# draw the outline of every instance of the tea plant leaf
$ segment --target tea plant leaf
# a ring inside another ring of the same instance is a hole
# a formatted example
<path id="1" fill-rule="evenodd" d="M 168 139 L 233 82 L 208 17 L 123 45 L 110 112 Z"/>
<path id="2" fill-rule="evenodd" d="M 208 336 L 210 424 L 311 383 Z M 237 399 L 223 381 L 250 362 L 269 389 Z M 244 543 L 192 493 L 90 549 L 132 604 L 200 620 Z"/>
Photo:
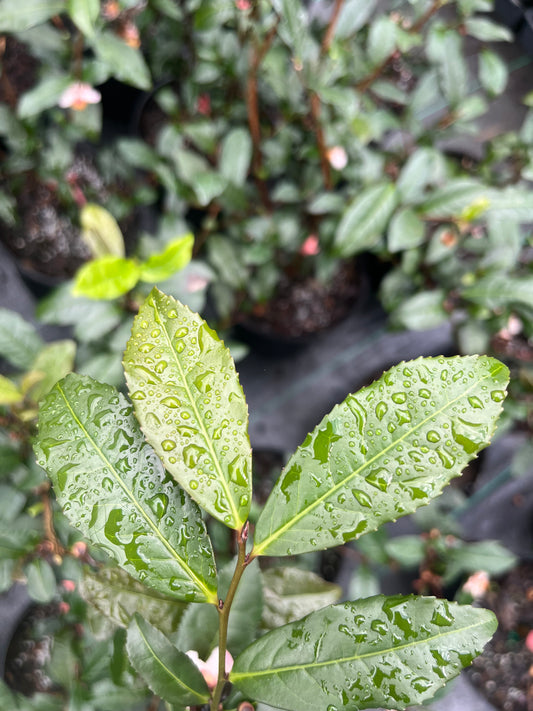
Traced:
<path id="1" fill-rule="evenodd" d="M 127 640 L 127 650 L 131 661 L 136 670 L 145 680 L 153 692 L 165 699 L 169 703 L 177 705 L 181 708 L 188 705 L 203 705 L 209 700 L 209 693 L 206 683 L 200 671 L 189 657 L 175 648 L 163 634 L 140 617 L 137 614 L 128 629 Z"/>
<path id="2" fill-rule="evenodd" d="M 38 376 L 38 380 L 30 389 L 30 394 L 33 401 L 38 402 L 45 395 L 46 395 L 56 382 L 73 370 L 76 352 L 76 345 L 75 341 L 68 339 L 56 341 L 45 346 L 38 355 L 33 365 L 32 370 L 28 375 L 34 374 Z"/>
<path id="3" fill-rule="evenodd" d="M 2 0 L 0 7 L 0 31 L 5 32 L 20 32 L 40 24 L 55 15 L 59 15 L 65 9 L 65 0 L 25 0 L 23 3 L 18 0 Z"/>
<path id="4" fill-rule="evenodd" d="M 121 568 L 105 567 L 95 572 L 90 569 L 84 569 L 84 575 L 79 587 L 80 595 L 91 605 L 115 624 L 125 628 L 129 625 L 135 613 L 141 614 L 149 623 L 168 634 L 176 632 L 184 611 L 189 608 L 186 604 L 152 589 L 136 581 Z M 193 605 L 193 609 L 197 607 L 202 605 Z M 214 609 L 211 604 L 208 609 Z"/>
<path id="5" fill-rule="evenodd" d="M 8 378 L 0 374 L 0 405 L 8 405 L 18 403 L 23 401 L 24 395 L 15 383 Z"/>
<path id="6" fill-rule="evenodd" d="M 68 11 L 72 20 L 85 36 L 91 37 L 94 35 L 95 25 L 99 15 L 100 9 L 100 4 L 99 0 L 68 0 Z"/>
<path id="7" fill-rule="evenodd" d="M 133 408 L 115 388 L 97 382 L 88 377 L 71 374 L 54 386 L 40 407 L 38 436 L 35 449 L 39 462 L 49 473 L 59 502 L 71 523 L 96 545 L 100 546 L 132 576 L 159 591 L 181 600 L 216 602 L 216 574 L 211 546 L 198 508 L 164 471 L 160 461 L 144 439 L 133 414 Z"/>
<path id="8" fill-rule="evenodd" d="M 253 554 L 258 555 L 290 555 L 341 544 L 378 528 L 382 523 L 412 512 L 438 495 L 451 478 L 457 476 L 478 451 L 489 444 L 503 402 L 509 370 L 497 360 L 484 356 L 422 358 L 395 366 L 371 385 L 348 397 L 325 417 L 290 459 L 275 486 L 257 522 Z"/>
<path id="9" fill-rule="evenodd" d="M 82 238 L 89 248 L 93 257 L 97 258 L 112 254 L 116 257 L 125 257 L 125 251 L 124 239 L 120 227 L 112 214 L 104 208 L 99 205 L 91 203 L 87 203 L 81 210 L 80 214 L 81 234 Z"/>
<path id="10" fill-rule="evenodd" d="M 229 680 L 243 693 L 260 701 L 294 711 L 304 708 L 314 711 L 333 709 L 340 711 L 356 711 L 363 708 L 383 707 L 401 709 L 429 698 L 478 654 L 497 628 L 496 619 L 490 611 L 429 598 L 402 596 L 387 597 L 380 595 L 359 601 L 328 607 L 268 633 L 248 647 L 235 661 Z"/>
<path id="11" fill-rule="evenodd" d="M 251 501 L 251 452 L 247 430 L 248 414 L 247 407 L 231 356 L 217 336 L 200 317 L 174 299 L 154 288 L 136 317 L 124 359 L 126 378 L 137 416 L 146 437 L 161 458 L 166 468 L 204 509 L 231 528 L 240 529 L 246 521 Z"/>
<path id="12" fill-rule="evenodd" d="M 380 183 L 366 189 L 356 197 L 346 210 L 339 224 L 335 237 L 335 250 L 339 256 L 348 257 L 374 246 L 384 232 L 390 218 L 397 204 L 397 192 L 394 185 L 387 183 Z"/>
<path id="13" fill-rule="evenodd" d="M 79 270 L 76 276 L 72 292 L 74 296 L 82 296 L 93 299 L 111 300 L 123 295 L 132 289 L 137 283 L 141 274 L 141 270 L 138 264 L 131 259 L 111 255 L 107 255 L 90 261 Z"/>
<path id="14" fill-rule="evenodd" d="M 220 172 L 227 180 L 236 185 L 241 186 L 245 183 L 249 168 L 252 155 L 252 144 L 249 132 L 241 128 L 237 128 L 230 131 L 223 140 L 221 147 L 219 168 Z"/>
<path id="15" fill-rule="evenodd" d="M 145 262 L 140 265 L 140 280 L 153 283 L 166 280 L 176 272 L 184 268 L 191 261 L 194 238 L 192 234 L 188 234 L 172 240 L 164 250 L 160 253 L 150 256 Z"/>
<path id="16" fill-rule="evenodd" d="M 102 32 L 95 35 L 93 43 L 93 49 L 98 59 L 107 65 L 115 78 L 138 88 L 146 90 L 150 88 L 152 82 L 149 69 L 140 50 L 131 47 L 111 32 Z"/>
<path id="17" fill-rule="evenodd" d="M 9 363 L 15 367 L 23 369 L 29 369 L 40 351 L 44 344 L 33 325 L 24 319 L 17 313 L 8 309 L 0 308 L 0 357 L 6 359 Z"/>

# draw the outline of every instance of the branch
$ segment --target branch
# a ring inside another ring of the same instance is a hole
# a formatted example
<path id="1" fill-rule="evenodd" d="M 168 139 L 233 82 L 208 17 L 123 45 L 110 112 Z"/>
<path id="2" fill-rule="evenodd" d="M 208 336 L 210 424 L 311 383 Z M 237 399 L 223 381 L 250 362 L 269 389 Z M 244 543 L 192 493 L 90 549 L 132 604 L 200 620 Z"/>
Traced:
<path id="1" fill-rule="evenodd" d="M 345 0 L 336 0 L 332 15 L 322 42 L 321 49 L 321 55 L 325 55 L 328 53 L 336 28 L 336 27 L 341 10 Z"/>

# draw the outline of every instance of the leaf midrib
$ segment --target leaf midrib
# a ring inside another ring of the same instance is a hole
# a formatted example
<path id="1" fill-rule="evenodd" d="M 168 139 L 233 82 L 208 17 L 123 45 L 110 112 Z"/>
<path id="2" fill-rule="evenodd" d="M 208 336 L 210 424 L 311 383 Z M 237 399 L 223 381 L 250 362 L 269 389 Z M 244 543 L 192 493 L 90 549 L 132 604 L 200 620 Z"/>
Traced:
<path id="1" fill-rule="evenodd" d="M 230 681 L 234 682 L 251 677 L 274 675 L 313 668 L 319 668 L 336 665 L 339 665 L 351 662 L 385 655 L 391 653 L 396 653 L 401 650 L 420 645 L 423 645 L 450 635 L 464 633 L 476 628 L 485 626 L 488 622 L 485 620 L 464 627 L 454 628 L 445 632 L 441 632 L 419 641 L 412 641 L 404 644 L 370 652 L 321 662 L 305 663 L 283 667 L 270 668 L 262 670 L 256 670 L 249 672 L 238 672 L 230 674 Z"/>
<path id="2" fill-rule="evenodd" d="M 192 694 L 201 701 L 204 702 L 209 698 L 207 694 L 203 695 L 188 686 L 167 667 L 156 653 L 152 646 L 150 644 L 143 632 L 138 624 L 136 624 L 139 633 L 142 639 L 153 658 L 166 673 L 181 687 Z"/>
<path id="3" fill-rule="evenodd" d="M 153 307 L 159 318 L 159 322 L 162 326 L 168 345 L 170 351 L 177 366 L 180 373 L 181 379 L 185 386 L 189 400 L 194 411 L 196 419 L 200 426 L 204 441 L 208 447 L 211 457 L 214 462 L 223 488 L 230 505 L 232 515 L 235 525 L 242 524 L 227 482 L 224 476 L 219 459 L 213 447 L 211 439 L 206 429 L 197 407 L 187 380 L 181 363 L 173 346 L 167 329 L 166 324 L 162 318 L 155 299 L 152 299 Z"/>
<path id="4" fill-rule="evenodd" d="M 384 455 L 391 449 L 395 447 L 405 439 L 413 434 L 431 419 L 439 415 L 445 410 L 459 400 L 467 396 L 468 393 L 486 379 L 490 377 L 495 377 L 504 366 L 500 363 L 499 367 L 475 382 L 472 385 L 453 400 L 447 401 L 445 405 L 428 416 L 417 425 L 405 433 L 399 438 L 395 440 L 369 460 L 364 463 L 341 481 L 331 488 L 307 507 L 297 514 L 281 527 L 271 534 L 258 545 L 254 547 L 252 553 L 257 556 L 261 556 L 271 543 L 279 538 L 326 499 L 335 494 L 339 488 L 340 489 L 347 485 L 353 478 L 357 476 L 366 468 L 371 465 L 378 459 Z"/>
<path id="5" fill-rule="evenodd" d="M 58 382 L 57 387 L 65 403 L 73 418 L 107 468 L 142 518 L 146 521 L 154 534 L 180 565 L 184 571 L 194 583 L 203 593 L 208 601 L 215 603 L 217 599 L 209 589 L 194 572 L 171 545 L 168 541 L 161 533 L 158 528 L 135 498 L 132 493 L 117 474 L 113 466 L 104 453 L 91 436 L 72 408 L 60 383 Z"/>

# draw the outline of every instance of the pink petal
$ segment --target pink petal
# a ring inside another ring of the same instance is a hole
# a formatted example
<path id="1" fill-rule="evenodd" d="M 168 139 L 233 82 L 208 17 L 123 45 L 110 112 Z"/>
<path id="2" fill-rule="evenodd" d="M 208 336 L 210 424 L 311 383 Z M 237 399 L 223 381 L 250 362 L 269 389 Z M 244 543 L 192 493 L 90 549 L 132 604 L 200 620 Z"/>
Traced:
<path id="1" fill-rule="evenodd" d="M 59 99 L 58 104 L 61 108 L 83 108 L 88 104 L 93 104 L 101 102 L 101 94 L 91 86 L 89 84 L 81 82 L 76 82 L 66 88 Z"/>
<path id="2" fill-rule="evenodd" d="M 318 254 L 320 250 L 319 240 L 316 234 L 310 234 L 306 239 L 302 245 L 300 249 L 300 253 L 304 256 L 312 256 Z"/>
<path id="3" fill-rule="evenodd" d="M 327 150 L 327 157 L 332 167 L 337 170 L 341 170 L 345 168 L 348 162 L 348 157 L 346 152 L 344 148 L 340 146 L 335 146 Z"/>
<path id="4" fill-rule="evenodd" d="M 533 630 L 530 630 L 527 636 L 526 637 L 525 644 L 527 649 L 531 652 L 533 652 Z"/>

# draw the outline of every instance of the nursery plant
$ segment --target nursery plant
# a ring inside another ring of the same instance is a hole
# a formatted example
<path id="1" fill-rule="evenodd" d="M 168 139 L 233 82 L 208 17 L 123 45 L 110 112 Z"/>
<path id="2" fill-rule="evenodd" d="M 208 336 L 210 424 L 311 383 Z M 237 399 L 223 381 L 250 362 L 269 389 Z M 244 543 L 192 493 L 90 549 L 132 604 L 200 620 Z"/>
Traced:
<path id="1" fill-rule="evenodd" d="M 499 361 L 485 356 L 422 358 L 395 366 L 373 384 L 348 397 L 327 414 L 288 461 L 264 506 L 251 522 L 252 474 L 247 405 L 229 351 L 204 321 L 185 306 L 154 288 L 137 314 L 123 360 L 130 401 L 120 392 L 87 376 L 69 375 L 56 384 L 41 404 L 35 450 L 39 464 L 49 472 L 59 504 L 72 524 L 113 562 L 148 589 L 186 606 L 177 635 L 169 635 L 164 623 L 155 626 L 130 610 L 126 645 L 130 661 L 152 690 L 175 708 L 246 709 L 252 701 L 283 709 L 356 709 L 380 706 L 400 708 L 428 699 L 478 653 L 495 630 L 495 617 L 488 611 L 429 597 L 380 595 L 323 607 L 268 631 L 261 629 L 261 579 L 276 579 L 266 567 L 285 559 L 349 542 L 429 502 L 491 439 L 504 398 L 509 372 Z M 231 566 L 219 571 L 207 527 L 212 519 L 233 532 L 236 556 Z M 107 608 L 113 607 L 112 591 Z"/>

